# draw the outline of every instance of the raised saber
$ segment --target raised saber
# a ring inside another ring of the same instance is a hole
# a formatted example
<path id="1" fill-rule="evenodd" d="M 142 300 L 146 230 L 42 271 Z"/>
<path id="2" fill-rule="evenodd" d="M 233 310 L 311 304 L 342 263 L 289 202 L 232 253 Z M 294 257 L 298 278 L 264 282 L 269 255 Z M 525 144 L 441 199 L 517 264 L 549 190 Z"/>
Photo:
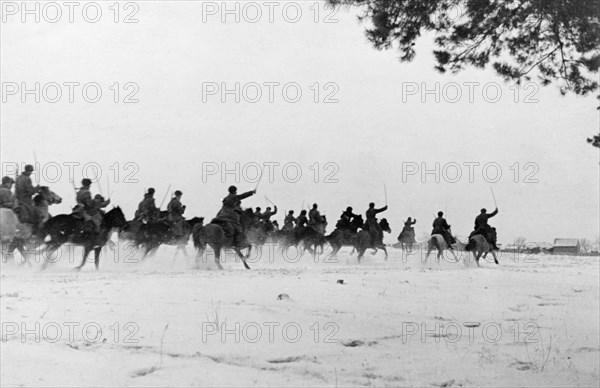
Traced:
<path id="1" fill-rule="evenodd" d="M 494 192 L 492 186 L 490 186 L 490 188 L 493 198 L 494 204 L 497 210 L 497 207 L 498 209 L 497 204 Z"/>
<path id="2" fill-rule="evenodd" d="M 254 190 L 256 192 L 260 183 L 262 179 L 263 174 L 263 170 L 261 168 L 261 174 L 257 183 Z"/>
<path id="3" fill-rule="evenodd" d="M 275 206 L 275 205 L 266 195 L 264 196 L 266 201 L 272 205 Z"/>
<path id="4" fill-rule="evenodd" d="M 168 188 L 165 194 L 159 207 L 160 209 L 163 206 L 164 202 L 165 201 L 168 194 L 169 194 L 171 187 L 171 183 L 168 187 Z"/>
<path id="5" fill-rule="evenodd" d="M 387 195 L 387 187 L 385 183 L 384 185 L 384 190 L 385 206 L 389 205 L 388 204 Z"/>

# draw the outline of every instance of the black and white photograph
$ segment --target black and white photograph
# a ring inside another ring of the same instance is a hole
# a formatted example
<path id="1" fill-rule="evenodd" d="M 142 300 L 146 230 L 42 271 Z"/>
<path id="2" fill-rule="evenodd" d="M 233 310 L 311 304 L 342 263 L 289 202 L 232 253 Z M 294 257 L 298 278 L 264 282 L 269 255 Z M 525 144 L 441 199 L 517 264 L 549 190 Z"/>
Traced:
<path id="1" fill-rule="evenodd" d="M 600 371 L 600 2 L 589 0 L 0 0 L 0 387 L 599 387 Z"/>

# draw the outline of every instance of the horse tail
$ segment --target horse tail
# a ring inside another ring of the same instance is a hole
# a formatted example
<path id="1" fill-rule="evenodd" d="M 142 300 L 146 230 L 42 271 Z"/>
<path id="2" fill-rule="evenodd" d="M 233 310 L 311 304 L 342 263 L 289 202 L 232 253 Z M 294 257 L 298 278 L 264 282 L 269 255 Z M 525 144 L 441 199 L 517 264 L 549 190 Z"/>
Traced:
<path id="1" fill-rule="evenodd" d="M 192 232 L 192 236 L 194 245 L 196 249 L 203 249 L 206 245 L 206 240 L 204 234 L 204 229 L 202 225 L 198 224 L 193 227 Z"/>
<path id="2" fill-rule="evenodd" d="M 464 248 L 465 251 L 470 251 L 474 249 L 476 244 L 475 241 L 475 239 L 471 238 L 470 238 L 468 243 L 467 244 Z"/>

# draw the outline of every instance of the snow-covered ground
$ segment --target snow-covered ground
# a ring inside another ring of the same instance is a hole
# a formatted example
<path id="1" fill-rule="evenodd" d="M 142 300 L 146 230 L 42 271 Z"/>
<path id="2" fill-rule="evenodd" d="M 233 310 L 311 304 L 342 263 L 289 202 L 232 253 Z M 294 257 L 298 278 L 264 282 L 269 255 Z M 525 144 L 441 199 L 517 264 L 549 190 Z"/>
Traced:
<path id="1" fill-rule="evenodd" d="M 139 263 L 139 256 L 125 244 L 104 252 L 99 272 L 89 262 L 80 273 L 70 270 L 79 263 L 80 250 L 64 248 L 58 262 L 42 272 L 35 258 L 32 266 L 2 265 L 0 297 L 2 336 L 0 364 L 1 386 L 316 386 L 598 386 L 600 358 L 599 257 L 520 256 L 501 254 L 499 266 L 485 260 L 478 269 L 471 260 L 458 263 L 449 260 L 423 262 L 422 251 L 409 256 L 392 247 L 387 262 L 380 251 L 374 257 L 368 252 L 360 265 L 345 247 L 333 261 L 305 255 L 298 259 L 292 249 L 286 256 L 267 246 L 250 264 L 253 270 L 246 270 L 228 254 L 222 271 L 215 270 L 210 256 L 195 270 L 192 258 L 173 258 L 174 247 L 162 247 L 156 256 Z"/>

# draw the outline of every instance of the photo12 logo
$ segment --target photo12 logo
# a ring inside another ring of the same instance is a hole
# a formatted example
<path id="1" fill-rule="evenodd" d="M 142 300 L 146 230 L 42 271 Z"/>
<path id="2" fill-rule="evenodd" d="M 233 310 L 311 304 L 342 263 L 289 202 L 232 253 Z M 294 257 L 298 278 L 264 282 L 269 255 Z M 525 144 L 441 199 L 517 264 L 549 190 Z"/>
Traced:
<path id="1" fill-rule="evenodd" d="M 336 17 L 339 10 L 339 6 L 335 6 L 323 1 L 318 2 L 304 1 L 214 1 L 202 1 L 202 23 L 245 23 L 254 24 L 262 22 L 272 23 L 279 22 L 290 23 L 294 24 L 299 22 L 304 19 L 317 23 L 322 23 L 331 24 L 340 22 Z"/>
<path id="2" fill-rule="evenodd" d="M 508 87 L 508 92 L 501 84 L 494 82 L 481 83 L 479 82 L 466 82 L 460 83 L 454 82 L 436 83 L 423 82 L 419 83 L 415 82 L 402 82 L 402 102 L 417 101 L 424 103 L 432 102 L 437 103 L 443 102 L 450 103 L 467 102 L 472 103 L 483 101 L 487 103 L 498 103 L 507 95 L 512 96 L 513 103 L 540 103 L 536 96 L 540 89 L 540 85 L 533 82 L 526 82 L 521 85 L 515 84 Z"/>
<path id="3" fill-rule="evenodd" d="M 84 23 L 95 24 L 105 20 L 114 23 L 134 24 L 139 22 L 138 16 L 140 9 L 138 2 L 105 1 L 97 2 L 89 2 L 67 1 L 59 2 L 51 1 L 47 2 L 31 1 L 0 1 L 1 19 L 2 23 L 47 23 L 51 24 L 64 23 Z"/>
<path id="4" fill-rule="evenodd" d="M 243 102 L 252 104 L 261 102 L 276 103 L 282 102 L 289 103 L 297 103 L 304 100 L 316 103 L 332 104 L 339 103 L 337 95 L 340 90 L 339 84 L 332 82 L 317 82 L 303 85 L 294 81 L 284 83 L 275 81 L 261 82 L 247 82 L 243 83 L 239 82 L 211 82 L 202 82 L 202 102 L 239 103 Z"/>
<path id="5" fill-rule="evenodd" d="M 118 322 L 114 322 L 103 331 L 102 326 L 97 322 L 46 322 L 42 324 L 41 322 L 17 322 L 3 321 L 1 324 L 1 341 L 5 343 L 10 340 L 17 339 L 22 343 L 39 343 L 43 342 L 54 343 L 61 341 L 65 341 L 71 343 L 81 339 L 86 342 L 91 343 L 105 342 L 120 343 L 138 343 L 139 339 L 137 337 L 139 330 L 138 324 L 134 322 L 127 322 L 123 324 Z"/>
<path id="6" fill-rule="evenodd" d="M 94 183 L 106 182 L 109 183 L 139 183 L 137 176 L 140 170 L 139 165 L 134 162 L 114 162 L 104 169 L 101 164 L 96 162 L 55 162 L 51 161 L 45 163 L 33 162 L 35 163 L 15 162 L 2 162 L 1 167 L 2 176 L 16 177 L 25 170 L 26 164 L 31 164 L 34 169 L 31 179 L 35 184 L 56 183 L 66 180 L 71 183 L 75 184 L 79 184 L 79 177 L 90 179 Z"/>
<path id="7" fill-rule="evenodd" d="M 245 163 L 237 162 L 233 163 L 221 162 L 203 162 L 201 168 L 202 182 L 206 183 L 210 180 L 217 180 L 221 183 L 238 183 L 243 182 L 256 184 L 262 180 L 269 183 L 273 183 L 277 181 L 282 181 L 286 183 L 298 183 L 305 177 L 315 183 L 339 183 L 339 179 L 337 178 L 340 168 L 338 164 L 334 162 L 315 162 L 305 165 L 292 161 L 287 162 L 249 162 Z"/>
<path id="8" fill-rule="evenodd" d="M 329 322 L 322 324 L 315 322 L 308 326 L 304 326 L 297 322 L 289 321 L 291 322 L 264 322 L 260 323 L 254 322 L 236 323 L 220 322 L 202 322 L 201 330 L 202 342 L 207 343 L 210 338 L 217 340 L 223 343 L 231 342 L 236 343 L 256 343 L 265 340 L 271 343 L 279 342 L 283 341 L 289 343 L 297 343 L 304 337 L 316 343 L 340 343 L 336 336 L 339 331 L 339 327 L 337 323 Z"/>
<path id="9" fill-rule="evenodd" d="M 44 83 L 36 82 L 2 82 L 1 89 L 2 99 L 2 103 L 16 102 L 25 103 L 67 103 L 83 102 L 95 104 L 101 101 L 103 97 L 115 103 L 123 103 L 130 104 L 139 102 L 137 95 L 140 89 L 139 85 L 134 82 L 116 82 L 108 83 L 103 86 L 96 82 L 87 82 L 68 81 L 64 82 L 48 82 Z"/>
<path id="10" fill-rule="evenodd" d="M 536 177 L 539 172 L 540 168 L 538 164 L 534 162 L 515 162 L 507 165 L 503 168 L 501 164 L 493 161 L 487 162 L 472 162 L 468 161 L 463 163 L 455 162 L 447 162 L 443 164 L 439 162 L 430 163 L 426 162 L 402 162 L 402 183 L 416 180 L 422 183 L 456 183 L 463 182 L 473 183 L 481 180 L 487 183 L 496 183 L 502 180 L 503 176 L 507 179 L 511 179 L 515 183 L 540 183 Z"/>

